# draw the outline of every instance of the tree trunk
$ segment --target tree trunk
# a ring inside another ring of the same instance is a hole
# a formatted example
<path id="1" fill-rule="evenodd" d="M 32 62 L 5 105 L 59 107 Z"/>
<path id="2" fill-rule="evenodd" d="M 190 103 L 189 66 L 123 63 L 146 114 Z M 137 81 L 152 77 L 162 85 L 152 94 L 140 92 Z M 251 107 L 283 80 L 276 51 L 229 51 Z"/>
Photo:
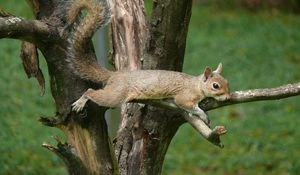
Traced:
<path id="1" fill-rule="evenodd" d="M 148 27 L 146 23 L 146 18 L 144 10 L 144 5 L 142 0 L 129 0 L 125 1 L 117 0 L 115 5 L 114 16 L 112 23 L 114 50 L 114 59 L 118 69 L 128 69 L 132 70 L 141 68 L 146 69 L 161 69 L 181 71 L 182 69 L 186 39 L 191 10 L 192 0 L 183 1 L 181 0 L 165 1 L 155 1 L 152 11 L 153 15 Z M 163 161 L 169 144 L 176 132 L 179 126 L 184 122 L 184 118 L 176 112 L 170 110 L 152 107 L 148 105 L 127 104 L 122 107 L 121 123 L 115 141 L 116 151 L 120 174 L 160 174 L 162 169 Z M 125 8 L 127 4 L 129 8 Z"/>

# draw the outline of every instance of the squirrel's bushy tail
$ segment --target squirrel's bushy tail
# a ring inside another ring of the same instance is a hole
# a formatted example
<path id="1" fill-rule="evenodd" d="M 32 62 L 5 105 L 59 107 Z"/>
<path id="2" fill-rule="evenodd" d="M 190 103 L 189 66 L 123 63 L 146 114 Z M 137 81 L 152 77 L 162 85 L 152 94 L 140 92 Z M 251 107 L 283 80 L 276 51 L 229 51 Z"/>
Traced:
<path id="1" fill-rule="evenodd" d="M 86 15 L 79 19 L 79 23 L 72 32 L 71 37 L 69 41 L 68 52 L 67 58 L 70 63 L 70 65 L 74 72 L 76 74 L 82 78 L 88 80 L 95 82 L 107 81 L 113 72 L 106 69 L 97 63 L 95 56 L 89 53 L 91 39 L 96 30 L 101 27 L 108 23 L 111 17 L 111 8 L 106 0 L 76 0 L 69 6 L 67 17 L 69 21 L 73 26 L 75 21 L 79 18 L 82 13 L 82 10 L 86 10 Z"/>

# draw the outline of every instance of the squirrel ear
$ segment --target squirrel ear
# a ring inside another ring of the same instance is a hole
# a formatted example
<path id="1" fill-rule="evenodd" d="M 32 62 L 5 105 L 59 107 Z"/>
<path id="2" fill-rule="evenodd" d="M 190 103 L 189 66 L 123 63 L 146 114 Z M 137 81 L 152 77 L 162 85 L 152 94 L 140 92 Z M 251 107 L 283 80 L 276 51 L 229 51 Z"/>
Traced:
<path id="1" fill-rule="evenodd" d="M 212 77 L 212 69 L 210 67 L 206 67 L 203 74 L 204 80 L 204 82 L 206 82 L 208 78 Z"/>
<path id="2" fill-rule="evenodd" d="M 222 63 L 219 63 L 218 67 L 217 68 L 214 72 L 215 73 L 221 74 L 222 70 Z"/>

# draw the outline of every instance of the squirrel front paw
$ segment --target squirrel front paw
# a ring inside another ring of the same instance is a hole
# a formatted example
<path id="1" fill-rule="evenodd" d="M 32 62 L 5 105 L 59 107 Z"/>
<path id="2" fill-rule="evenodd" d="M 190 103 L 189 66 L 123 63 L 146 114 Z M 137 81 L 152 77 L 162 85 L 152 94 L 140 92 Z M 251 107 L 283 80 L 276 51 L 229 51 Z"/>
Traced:
<path id="1" fill-rule="evenodd" d="M 227 129 L 223 126 L 215 126 L 214 130 L 213 128 L 213 133 L 217 135 L 223 135 L 227 133 Z"/>
<path id="2" fill-rule="evenodd" d="M 212 131 L 209 137 L 208 136 L 208 140 L 209 140 L 213 143 L 221 148 L 222 148 L 225 146 L 221 143 L 220 136 L 223 135 L 227 133 L 227 129 L 223 126 L 216 126 Z"/>
<path id="3" fill-rule="evenodd" d="M 77 100 L 77 101 L 72 104 L 72 109 L 73 111 L 80 112 L 84 107 L 87 101 L 87 99 L 81 97 L 81 98 Z"/>

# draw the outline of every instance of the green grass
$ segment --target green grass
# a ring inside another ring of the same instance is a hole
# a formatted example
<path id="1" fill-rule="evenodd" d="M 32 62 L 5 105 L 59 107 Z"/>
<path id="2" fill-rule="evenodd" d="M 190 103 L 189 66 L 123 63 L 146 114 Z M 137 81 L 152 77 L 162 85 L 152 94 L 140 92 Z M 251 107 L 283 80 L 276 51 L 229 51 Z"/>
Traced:
<path id="1" fill-rule="evenodd" d="M 11 40 L 3 39 L 0 43 L 0 49 L 2 53 L 1 58 L 2 61 L 0 65 L 1 72 L 0 81 L 0 98 L 1 102 L 0 107 L 0 117 L 1 115 L 0 126 L 1 130 L 0 135 L 0 150 L 1 154 L 0 163 L 2 166 L 0 169 L 0 174 L 55 174 L 58 172 L 65 172 L 63 165 L 60 160 L 47 150 L 41 147 L 41 144 L 45 141 L 52 141 L 51 135 L 60 135 L 59 131 L 52 128 L 42 126 L 38 121 L 40 115 L 54 115 L 55 111 L 54 106 L 54 102 L 50 94 L 49 83 L 47 87 L 45 96 L 41 98 L 37 81 L 32 79 L 28 80 L 23 70 L 19 56 L 20 48 L 20 42 Z M 45 75 L 47 75 L 47 71 L 44 61 L 42 65 Z M 45 171 L 46 167 L 52 168 Z"/>
<path id="2" fill-rule="evenodd" d="M 189 31 L 184 68 L 185 72 L 196 75 L 202 73 L 205 66 L 211 66 L 215 68 L 219 62 L 223 63 L 225 77 L 229 80 L 232 91 L 244 89 L 273 87 L 288 83 L 300 81 L 300 15 L 277 12 L 271 14 L 266 11 L 255 13 L 237 9 L 231 10 L 218 9 L 214 7 L 195 6 Z M 225 148 L 220 149 L 207 142 L 188 123 L 182 126 L 173 140 L 166 156 L 163 173 L 164 175 L 173 175 L 222 174 L 300 174 L 300 140 L 299 97 L 293 97 L 285 100 L 249 103 L 227 107 L 209 112 L 214 125 L 225 125 L 228 130 L 228 134 L 222 138 Z M 23 70 L 19 56 L 20 52 L 20 42 L 3 38 L 0 42 L 1 59 L 0 70 L 0 131 L 0 174 L 8 175 L 59 174 L 67 174 L 62 161 L 40 145 L 45 141 L 53 142 L 52 135 L 62 135 L 58 130 L 43 126 L 37 121 L 40 115 L 54 115 L 55 111 L 54 103 L 50 93 L 46 65 L 43 59 L 41 59 L 41 66 L 46 77 L 47 87 L 45 96 L 40 98 L 38 83 L 33 79 L 28 80 Z M 0 0 L 0 5 L 17 15 L 32 17 L 24 1 L 8 1 Z"/>

